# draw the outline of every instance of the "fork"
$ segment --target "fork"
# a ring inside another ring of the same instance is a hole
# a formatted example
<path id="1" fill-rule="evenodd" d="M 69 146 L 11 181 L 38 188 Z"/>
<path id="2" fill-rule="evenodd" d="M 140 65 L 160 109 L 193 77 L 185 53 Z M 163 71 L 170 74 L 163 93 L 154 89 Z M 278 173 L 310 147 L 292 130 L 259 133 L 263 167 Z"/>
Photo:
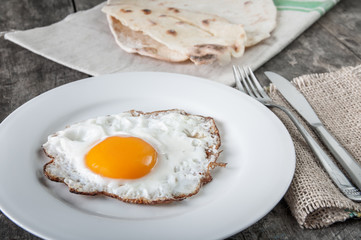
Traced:
<path id="1" fill-rule="evenodd" d="M 319 160 L 326 171 L 335 184 L 347 198 L 357 202 L 361 202 L 361 194 L 360 190 L 353 186 L 353 185 L 347 178 L 344 174 L 333 161 L 324 151 L 321 147 L 298 120 L 290 110 L 283 106 L 276 104 L 268 95 L 262 87 L 252 71 L 250 67 L 241 67 L 233 65 L 233 72 L 235 79 L 236 83 L 236 87 L 241 91 L 247 94 L 266 106 L 272 108 L 277 108 L 284 112 L 290 119 L 295 125 L 310 147 Z"/>

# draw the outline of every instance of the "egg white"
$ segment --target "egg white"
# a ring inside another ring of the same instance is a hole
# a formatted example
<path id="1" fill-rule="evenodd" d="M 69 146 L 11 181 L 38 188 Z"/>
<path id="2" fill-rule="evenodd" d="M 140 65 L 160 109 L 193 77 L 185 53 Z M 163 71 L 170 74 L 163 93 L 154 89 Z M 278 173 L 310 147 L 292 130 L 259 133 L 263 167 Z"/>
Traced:
<path id="1" fill-rule="evenodd" d="M 44 168 L 48 176 L 54 176 L 68 185 L 70 189 L 74 189 L 78 192 L 90 194 L 100 192 L 123 199 L 146 199 L 151 202 L 161 199 L 171 199 L 175 197 L 194 193 L 200 187 L 201 182 L 208 170 L 209 163 L 214 161 L 219 152 L 219 135 L 211 132 L 213 122 L 206 120 L 202 117 L 193 115 L 186 115 L 179 111 L 166 111 L 156 115 L 136 114 L 129 112 L 113 115 L 103 116 L 76 123 L 48 137 L 48 141 L 42 146 L 46 153 L 54 159 L 51 164 L 47 164 Z M 157 163 L 149 174 L 141 178 L 132 180 L 106 178 L 91 171 L 85 164 L 84 158 L 87 152 L 98 143 L 110 136 L 131 136 L 140 138 L 152 145 L 158 153 Z M 206 150 L 211 151 L 211 157 L 207 157 Z"/>

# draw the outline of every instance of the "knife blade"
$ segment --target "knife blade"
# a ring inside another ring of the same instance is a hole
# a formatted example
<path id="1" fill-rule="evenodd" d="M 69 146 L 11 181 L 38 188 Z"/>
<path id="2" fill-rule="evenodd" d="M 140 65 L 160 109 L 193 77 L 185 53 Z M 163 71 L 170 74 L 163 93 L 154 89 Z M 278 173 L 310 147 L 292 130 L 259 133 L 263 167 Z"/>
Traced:
<path id="1" fill-rule="evenodd" d="M 325 127 L 309 103 L 306 99 L 291 82 L 286 79 L 278 74 L 268 71 L 264 73 L 269 79 L 276 87 L 279 91 L 290 104 L 304 119 L 311 127 L 330 151 L 335 158 L 342 166 L 349 175 L 351 179 L 357 187 L 361 190 L 361 166 L 352 156 L 336 139 Z"/>

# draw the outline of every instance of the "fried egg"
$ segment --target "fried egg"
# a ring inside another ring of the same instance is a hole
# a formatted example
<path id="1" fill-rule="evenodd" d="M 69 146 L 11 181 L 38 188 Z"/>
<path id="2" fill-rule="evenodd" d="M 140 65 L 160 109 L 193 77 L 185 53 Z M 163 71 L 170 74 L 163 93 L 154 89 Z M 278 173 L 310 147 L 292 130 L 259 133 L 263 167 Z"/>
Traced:
<path id="1" fill-rule="evenodd" d="M 69 188 L 71 192 L 92 195 L 103 194 L 129 203 L 152 204 L 170 202 L 184 199 L 198 193 L 202 185 L 212 180 L 210 170 L 217 166 L 225 165 L 216 161 L 220 153 L 220 136 L 215 122 L 212 118 L 189 114 L 181 110 L 168 110 L 145 113 L 133 110 L 123 113 L 98 117 L 73 124 L 49 136 L 47 142 L 42 146 L 44 151 L 51 160 L 44 165 L 44 173 L 51 180 L 65 183 Z"/>

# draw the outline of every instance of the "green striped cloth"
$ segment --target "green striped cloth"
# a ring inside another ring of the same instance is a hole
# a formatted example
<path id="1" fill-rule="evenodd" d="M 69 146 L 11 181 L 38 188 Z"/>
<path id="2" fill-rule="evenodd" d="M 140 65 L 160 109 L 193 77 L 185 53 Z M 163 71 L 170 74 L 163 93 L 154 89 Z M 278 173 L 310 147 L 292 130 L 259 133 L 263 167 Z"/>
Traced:
<path id="1" fill-rule="evenodd" d="M 339 0 L 310 0 L 306 1 L 302 0 L 274 0 L 275 5 L 276 5 L 278 10 L 281 11 L 287 10 L 290 11 L 296 11 L 307 12 L 316 11 L 320 13 L 322 15 L 327 12 L 330 8 L 336 4 Z"/>

